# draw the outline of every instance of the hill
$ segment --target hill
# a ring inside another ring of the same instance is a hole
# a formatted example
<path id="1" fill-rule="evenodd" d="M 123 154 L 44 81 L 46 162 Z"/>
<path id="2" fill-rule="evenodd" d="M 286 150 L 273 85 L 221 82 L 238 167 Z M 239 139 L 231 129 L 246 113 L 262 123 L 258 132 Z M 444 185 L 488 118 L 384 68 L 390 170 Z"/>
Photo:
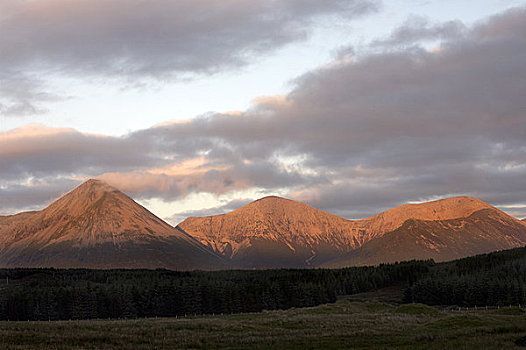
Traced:
<path id="1" fill-rule="evenodd" d="M 324 267 L 336 267 L 370 265 L 416 259 L 433 259 L 439 262 L 500 250 L 524 246 L 526 242 L 526 228 L 519 221 L 495 208 L 486 208 L 475 212 L 464 218 L 444 220 L 424 220 L 410 219 L 406 221 L 398 228 L 366 243 L 359 248 L 347 254 L 324 265 Z"/>
<path id="2" fill-rule="evenodd" d="M 334 267 L 393 261 L 434 258 L 440 261 L 454 259 L 468 255 L 521 246 L 526 242 L 526 233 L 521 223 L 488 204 L 472 197 L 455 197 L 418 204 L 406 204 L 362 220 L 351 221 L 292 200 L 273 196 L 263 198 L 227 214 L 204 217 L 191 217 L 179 224 L 178 228 L 193 236 L 214 251 L 230 259 L 239 267 L 250 268 L 333 266 Z M 457 226 L 447 220 L 459 220 L 464 223 Z M 467 219 L 478 211 L 476 218 Z M 447 250 L 443 245 L 451 245 Z"/>
<path id="3" fill-rule="evenodd" d="M 0 217 L 0 267 L 115 268 L 163 268 L 181 270 L 200 269 L 253 268 L 276 268 L 337 267 L 374 264 L 416 259 L 450 260 L 476 254 L 523 246 L 526 242 L 526 222 L 515 219 L 486 203 L 472 197 L 456 197 L 418 204 L 406 204 L 362 220 L 351 221 L 295 201 L 274 196 L 263 198 L 227 214 L 187 219 L 174 228 L 118 190 L 99 180 L 89 180 L 42 210 Z"/>
<path id="4" fill-rule="evenodd" d="M 314 208 L 302 203 L 278 197 L 270 196 L 253 202 L 228 214 L 200 218 L 190 217 L 177 226 L 194 237 L 213 250 L 229 258 L 239 266 L 247 268 L 299 267 L 314 266 L 321 263 L 361 245 L 360 236 L 353 228 L 351 221 Z"/>
<path id="5" fill-rule="evenodd" d="M 212 253 L 193 238 L 167 224 L 123 193 L 99 180 L 89 180 L 41 211 L 18 214 L 0 219 L 0 267 L 57 267 L 70 268 L 74 267 L 95 268 L 165 268 L 177 269 L 218 268 L 226 266 L 223 259 Z"/>

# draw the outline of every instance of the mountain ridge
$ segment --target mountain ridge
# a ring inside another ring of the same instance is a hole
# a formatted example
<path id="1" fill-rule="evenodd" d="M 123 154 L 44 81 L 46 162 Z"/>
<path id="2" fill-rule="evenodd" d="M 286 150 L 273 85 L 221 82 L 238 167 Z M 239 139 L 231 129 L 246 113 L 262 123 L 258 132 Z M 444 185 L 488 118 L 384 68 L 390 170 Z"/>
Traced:
<path id="1" fill-rule="evenodd" d="M 303 203 L 275 196 L 269 196 L 257 200 L 229 213 L 201 218 L 191 217 L 176 226 L 191 235 L 216 252 L 252 267 L 260 267 L 260 262 L 249 262 L 246 255 L 263 254 L 270 255 L 263 263 L 264 267 L 291 266 L 302 266 L 305 260 L 324 259 L 325 256 L 332 256 L 345 245 L 347 251 L 356 245 L 351 236 L 344 228 L 349 220 L 334 215 L 309 206 Z M 313 252 L 312 247 L 317 247 L 318 253 Z M 282 255 L 287 255 L 286 260 Z M 279 252 L 281 254 L 270 254 Z"/>
<path id="2" fill-rule="evenodd" d="M 382 263 L 391 263 L 416 259 L 433 259 L 438 262 L 442 262 L 489 252 L 524 246 L 526 242 L 526 228 L 516 219 L 499 210 L 494 210 L 486 208 L 474 212 L 467 217 L 443 220 L 428 220 L 408 219 L 398 228 L 376 239 L 369 241 L 357 249 L 349 252 L 343 256 L 326 263 L 322 267 L 336 268 L 350 266 L 376 265 Z"/>
<path id="3" fill-rule="evenodd" d="M 339 267 L 405 260 L 433 258 L 438 261 L 519 246 L 526 244 L 526 220 L 518 220 L 490 205 L 473 197 L 461 196 L 414 204 L 405 204 L 361 220 L 349 220 L 296 201 L 276 196 L 267 196 L 228 213 L 204 217 L 189 217 L 174 228 L 122 192 L 100 180 L 90 179 L 41 210 L 0 217 L 0 267 L 160 268 L 177 269 L 284 268 Z"/>
<path id="4" fill-rule="evenodd" d="M 303 203 L 275 196 L 269 196 L 255 201 L 229 213 L 203 217 L 189 217 L 177 226 L 197 239 L 214 251 L 242 264 L 248 264 L 253 267 L 272 267 L 272 259 L 278 259 L 282 265 L 287 259 L 290 267 L 307 267 L 324 263 L 358 248 L 364 244 L 398 228 L 408 219 L 429 220 L 447 220 L 466 217 L 479 210 L 485 209 L 498 210 L 490 205 L 473 197 L 461 196 L 448 198 L 417 204 L 405 204 L 362 220 L 349 220 L 320 210 Z"/>

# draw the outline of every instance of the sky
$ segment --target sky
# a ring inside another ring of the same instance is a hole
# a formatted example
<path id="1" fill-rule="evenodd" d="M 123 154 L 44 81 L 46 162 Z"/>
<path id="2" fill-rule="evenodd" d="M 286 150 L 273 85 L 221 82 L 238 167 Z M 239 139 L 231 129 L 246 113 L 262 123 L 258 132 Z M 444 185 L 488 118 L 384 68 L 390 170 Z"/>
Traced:
<path id="1" fill-rule="evenodd" d="M 475 196 L 521 219 L 526 216 L 526 1 L 502 0 L 469 1 L 289 0 L 106 0 L 0 0 L 0 215 L 41 209 L 89 178 L 104 179 L 174 225 L 186 217 L 224 213 L 267 195 L 285 196 L 350 219 L 366 218 L 394 206 L 460 195 Z"/>

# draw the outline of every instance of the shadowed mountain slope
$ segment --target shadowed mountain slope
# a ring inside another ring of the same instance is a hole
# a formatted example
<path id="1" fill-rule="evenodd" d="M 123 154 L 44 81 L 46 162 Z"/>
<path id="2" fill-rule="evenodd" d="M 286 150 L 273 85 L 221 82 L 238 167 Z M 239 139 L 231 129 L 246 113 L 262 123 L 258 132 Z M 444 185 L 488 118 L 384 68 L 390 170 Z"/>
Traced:
<path id="1" fill-rule="evenodd" d="M 400 206 L 366 219 L 354 221 L 347 220 L 311 207 L 305 204 L 278 197 L 265 197 L 227 214 L 197 218 L 193 217 L 185 220 L 178 227 L 198 239 L 204 244 L 243 267 L 298 267 L 317 266 L 342 256 L 400 227 L 409 219 L 424 220 L 447 220 L 463 218 L 483 209 L 498 210 L 487 204 L 472 197 L 456 197 L 419 204 L 409 204 Z"/>
<path id="2" fill-rule="evenodd" d="M 0 216 L 0 267 L 166 268 L 183 270 L 196 269 L 313 267 L 322 266 L 336 267 L 429 258 L 441 261 L 497 250 L 512 248 L 526 244 L 526 221 L 518 220 L 477 199 L 469 197 L 456 197 L 419 204 L 409 204 L 400 206 L 363 220 L 351 221 L 295 201 L 273 196 L 263 198 L 227 214 L 186 219 L 175 229 L 116 189 L 99 180 L 89 180 L 41 211 L 22 213 L 10 216 Z"/>
<path id="3" fill-rule="evenodd" d="M 197 241 L 179 230 L 175 229 L 135 202 L 123 193 L 99 180 L 89 180 L 56 201 L 42 211 L 23 213 L 14 216 L 4 217 L 0 220 L 0 266 L 15 267 L 48 267 L 125 268 L 212 269 L 226 267 L 223 259 L 212 253 Z"/>
<path id="4" fill-rule="evenodd" d="M 345 219 L 311 207 L 302 203 L 278 197 L 273 196 L 260 199 L 230 213 L 221 215 L 200 218 L 192 217 L 185 220 L 178 227 L 195 237 L 215 251 L 229 258 L 242 267 L 300 267 L 314 265 L 321 261 L 326 261 L 360 245 L 352 231 L 351 222 Z"/>
<path id="5" fill-rule="evenodd" d="M 359 248 L 346 254 L 342 257 L 325 264 L 324 267 L 337 267 L 371 265 L 416 259 L 433 259 L 438 262 L 451 260 L 464 257 L 522 246 L 526 245 L 526 227 L 516 219 L 494 208 L 487 208 L 475 212 L 467 217 L 447 220 L 422 220 L 410 219 L 404 222 L 402 226 L 384 235 L 366 243 Z"/>

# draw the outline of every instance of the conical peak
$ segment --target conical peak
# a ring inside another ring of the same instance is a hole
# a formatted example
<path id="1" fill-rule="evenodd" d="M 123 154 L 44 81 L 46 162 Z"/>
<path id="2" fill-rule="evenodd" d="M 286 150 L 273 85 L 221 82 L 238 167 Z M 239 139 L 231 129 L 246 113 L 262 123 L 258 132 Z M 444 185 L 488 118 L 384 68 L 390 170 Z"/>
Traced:
<path id="1" fill-rule="evenodd" d="M 111 193 L 117 195 L 123 195 L 121 191 L 101 180 L 95 179 L 89 179 L 70 192 L 68 195 L 76 197 L 80 197 L 86 199 L 93 199 L 101 196 L 107 193 Z"/>
<path id="2" fill-rule="evenodd" d="M 94 179 L 89 179 L 38 213 L 34 220 L 46 225 L 37 224 L 44 228 L 39 229 L 39 239 L 44 242 L 56 240 L 56 239 L 74 241 L 79 245 L 92 245 L 104 242 L 121 242 L 172 236 L 182 237 L 177 231 L 122 192 L 102 181 Z M 190 240 L 184 236 L 183 240 Z"/>
<path id="3" fill-rule="evenodd" d="M 159 267 L 180 269 L 182 267 L 194 264 L 198 268 L 218 259 L 192 238 L 175 229 L 121 192 L 100 180 L 92 179 L 83 183 L 41 211 L 27 215 L 12 224 L 4 225 L 4 218 L 0 224 L 0 248 L 8 247 L 17 254 L 17 258 L 30 266 L 35 266 L 80 267 L 102 267 L 106 268 L 139 267 L 155 268 Z"/>
<path id="4" fill-rule="evenodd" d="M 86 181 L 53 203 L 43 211 L 49 215 L 57 215 L 58 211 L 66 213 L 70 215 L 79 215 L 86 211 L 90 205 L 102 198 L 112 198 L 119 201 L 131 201 L 128 196 L 127 196 L 115 188 L 100 180 L 95 179 L 91 179 Z"/>
<path id="5" fill-rule="evenodd" d="M 117 189 L 111 186 L 105 182 L 101 180 L 97 179 L 89 179 L 77 187 L 76 189 L 91 190 L 113 191 L 117 191 Z"/>
<path id="6" fill-rule="evenodd" d="M 102 185 L 106 184 L 107 185 L 104 181 L 97 179 L 92 178 L 90 179 L 89 179 L 82 184 L 87 185 Z"/>

